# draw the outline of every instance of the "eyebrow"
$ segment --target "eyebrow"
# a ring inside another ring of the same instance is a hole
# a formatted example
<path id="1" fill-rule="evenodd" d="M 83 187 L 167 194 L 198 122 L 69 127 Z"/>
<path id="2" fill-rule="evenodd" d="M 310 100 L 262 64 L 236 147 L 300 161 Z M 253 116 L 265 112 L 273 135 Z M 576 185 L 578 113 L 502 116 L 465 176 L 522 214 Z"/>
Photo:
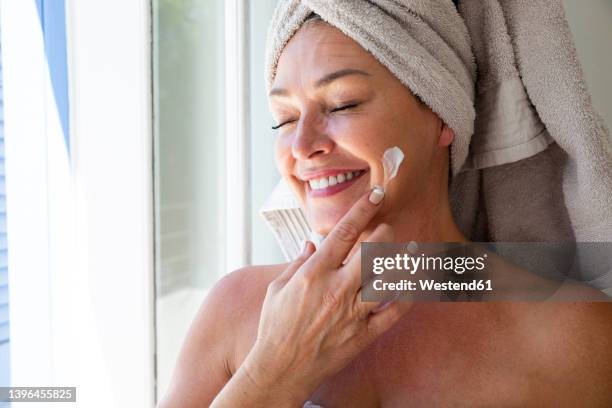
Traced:
<path id="1" fill-rule="evenodd" d="M 315 88 L 319 88 L 328 85 L 334 81 L 343 77 L 353 75 L 372 76 L 368 72 L 358 69 L 346 68 L 348 69 L 342 69 L 328 74 L 321 78 L 315 82 Z M 286 90 L 281 88 L 275 88 L 270 91 L 269 96 L 286 96 L 290 93 Z"/>

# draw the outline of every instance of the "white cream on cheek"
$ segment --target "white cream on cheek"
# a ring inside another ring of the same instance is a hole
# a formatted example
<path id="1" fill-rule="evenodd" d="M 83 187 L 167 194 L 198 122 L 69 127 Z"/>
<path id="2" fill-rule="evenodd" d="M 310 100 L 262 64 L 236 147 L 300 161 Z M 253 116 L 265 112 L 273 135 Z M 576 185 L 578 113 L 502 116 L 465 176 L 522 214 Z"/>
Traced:
<path id="1" fill-rule="evenodd" d="M 404 160 L 405 156 L 402 150 L 399 147 L 395 146 L 387 149 L 383 154 L 382 161 L 384 172 L 383 188 L 386 190 L 388 184 L 397 174 L 400 167 Z M 314 244 L 317 250 L 326 236 L 320 234 L 311 230 L 310 239 Z"/>
<path id="2" fill-rule="evenodd" d="M 389 182 L 396 176 L 399 169 L 405 157 L 403 151 L 399 147 L 395 146 L 386 150 L 383 155 L 382 162 L 384 171 L 384 175 L 383 188 L 386 189 Z"/>

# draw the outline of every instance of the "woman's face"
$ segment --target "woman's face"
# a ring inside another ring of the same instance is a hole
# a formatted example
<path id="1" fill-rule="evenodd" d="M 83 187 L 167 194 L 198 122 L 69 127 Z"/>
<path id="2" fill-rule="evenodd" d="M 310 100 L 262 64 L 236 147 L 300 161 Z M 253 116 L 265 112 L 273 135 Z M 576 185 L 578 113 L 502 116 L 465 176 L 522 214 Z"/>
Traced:
<path id="1" fill-rule="evenodd" d="M 300 29 L 287 45 L 280 58 L 275 79 L 269 99 L 271 111 L 279 128 L 276 140 L 276 159 L 279 170 L 301 202 L 312 228 L 321 234 L 327 234 L 359 197 L 374 186 L 383 184 L 384 174 L 381 158 L 386 149 L 397 145 L 404 153 L 405 158 L 396 177 L 388 186 L 384 205 L 378 216 L 424 204 L 419 195 L 436 193 L 431 191 L 432 177 L 439 184 L 440 175 L 447 171 L 448 145 L 452 139 L 442 137 L 445 128 L 438 117 L 418 101 L 402 83 L 360 45 L 337 29 L 322 22 L 310 22 Z"/>

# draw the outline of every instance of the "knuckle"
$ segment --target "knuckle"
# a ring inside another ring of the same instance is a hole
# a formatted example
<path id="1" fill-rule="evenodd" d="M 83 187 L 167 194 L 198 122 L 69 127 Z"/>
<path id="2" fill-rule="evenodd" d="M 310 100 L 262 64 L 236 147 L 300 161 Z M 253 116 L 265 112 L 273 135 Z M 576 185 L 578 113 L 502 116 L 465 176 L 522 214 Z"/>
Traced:
<path id="1" fill-rule="evenodd" d="M 369 315 L 369 309 L 367 308 L 365 303 L 361 301 L 358 301 L 355 306 L 354 311 L 354 316 L 356 321 L 361 321 Z"/>
<path id="2" fill-rule="evenodd" d="M 367 219 L 371 218 L 371 217 L 374 212 L 371 207 L 362 205 L 360 205 L 355 209 L 357 217 L 361 219 Z M 379 207 L 375 207 L 373 208 L 377 208 Z"/>
<path id="3" fill-rule="evenodd" d="M 356 225 L 350 222 L 343 222 L 338 224 L 335 231 L 335 235 L 338 240 L 345 243 L 352 243 L 358 238 L 359 234 L 359 230 Z"/>
<path id="4" fill-rule="evenodd" d="M 331 290 L 326 290 L 323 295 L 322 302 L 323 306 L 329 309 L 333 309 L 337 307 L 340 303 L 340 299 L 338 295 L 335 291 Z"/>

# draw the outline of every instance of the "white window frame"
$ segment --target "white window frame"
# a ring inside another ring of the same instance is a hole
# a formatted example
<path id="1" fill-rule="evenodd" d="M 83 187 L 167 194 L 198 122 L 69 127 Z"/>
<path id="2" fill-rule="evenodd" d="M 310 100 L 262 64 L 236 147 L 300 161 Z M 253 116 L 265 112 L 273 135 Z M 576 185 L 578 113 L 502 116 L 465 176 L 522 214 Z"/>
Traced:
<path id="1" fill-rule="evenodd" d="M 251 263 L 251 189 L 250 170 L 251 166 L 250 145 L 250 94 L 249 13 L 249 0 L 225 0 L 225 78 L 226 178 L 227 182 L 226 195 L 226 271 L 230 272 Z"/>
<path id="2" fill-rule="evenodd" d="M 151 50 L 151 1 L 108 0 L 101 2 L 85 2 L 78 0 L 67 0 L 70 65 L 72 129 L 75 136 L 73 154 L 76 195 L 78 236 L 79 270 L 87 271 L 89 292 L 87 296 L 96 324 L 91 327 L 91 338 L 85 339 L 81 347 L 98 356 L 89 359 L 104 369 L 102 376 L 87 366 L 82 369 L 88 374 L 84 381 L 91 391 L 92 403 L 98 406 L 144 407 L 153 405 L 155 400 L 154 278 L 153 171 L 153 136 Z M 109 381 L 107 397 L 94 399 L 95 386 Z"/>

